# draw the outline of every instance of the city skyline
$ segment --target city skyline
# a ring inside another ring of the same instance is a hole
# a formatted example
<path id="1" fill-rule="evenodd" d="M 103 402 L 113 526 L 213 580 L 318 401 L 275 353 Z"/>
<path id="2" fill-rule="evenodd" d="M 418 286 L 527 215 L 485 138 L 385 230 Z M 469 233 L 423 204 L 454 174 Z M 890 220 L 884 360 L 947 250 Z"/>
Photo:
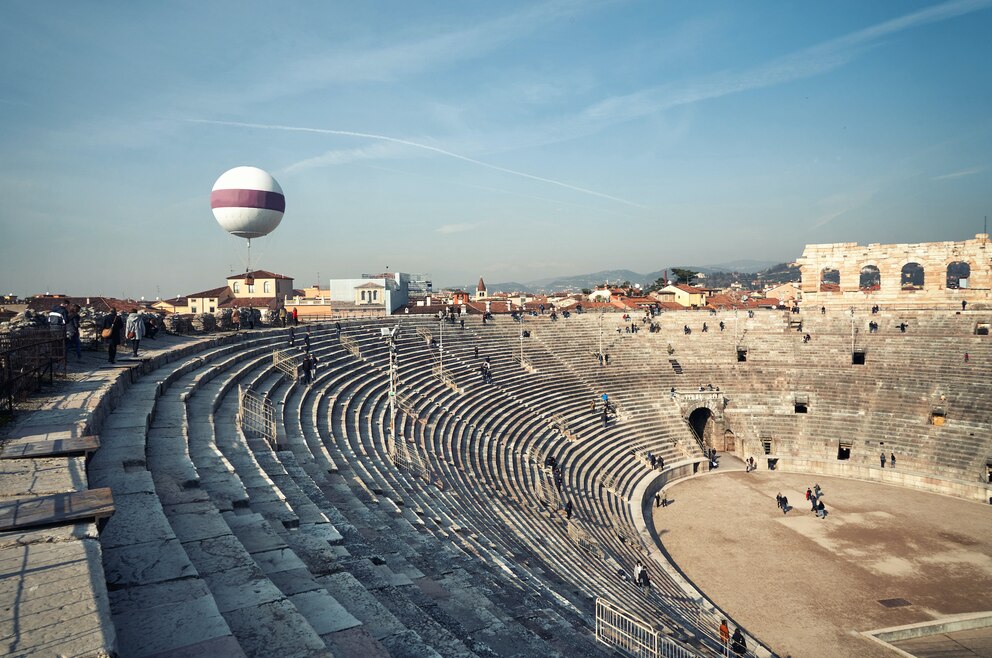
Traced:
<path id="1" fill-rule="evenodd" d="M 745 259 L 780 262 L 797 259 L 806 244 L 841 242 L 890 243 L 966 240 L 981 232 L 992 186 L 992 69 L 991 0 L 943 1 L 759 5 L 626 2 L 292 4 L 44 5 L 10 2 L 0 32 L 4 88 L 0 95 L 0 139 L 6 156 L 0 167 L 0 293 L 56 292 L 165 298 L 202 289 L 246 268 L 244 241 L 225 234 L 210 214 L 209 192 L 218 175 L 237 165 L 254 165 L 273 173 L 286 194 L 286 216 L 271 236 L 253 241 L 252 267 L 293 275 L 298 284 L 389 269 L 431 273 L 435 282 L 519 281 L 616 269 L 650 272 L 674 264 L 703 265 Z"/>

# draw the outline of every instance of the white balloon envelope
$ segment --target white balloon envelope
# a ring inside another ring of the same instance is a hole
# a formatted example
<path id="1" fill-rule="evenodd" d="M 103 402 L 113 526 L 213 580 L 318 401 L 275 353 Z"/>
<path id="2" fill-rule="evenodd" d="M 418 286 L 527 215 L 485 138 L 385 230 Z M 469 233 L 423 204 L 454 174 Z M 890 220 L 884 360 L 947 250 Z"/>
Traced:
<path id="1" fill-rule="evenodd" d="M 248 166 L 239 166 L 227 171 L 218 178 L 212 189 L 211 196 L 211 207 L 216 220 L 223 229 L 236 236 L 249 239 L 265 236 L 274 230 L 280 223 L 285 210 L 285 198 L 278 182 L 267 172 L 259 168 Z"/>

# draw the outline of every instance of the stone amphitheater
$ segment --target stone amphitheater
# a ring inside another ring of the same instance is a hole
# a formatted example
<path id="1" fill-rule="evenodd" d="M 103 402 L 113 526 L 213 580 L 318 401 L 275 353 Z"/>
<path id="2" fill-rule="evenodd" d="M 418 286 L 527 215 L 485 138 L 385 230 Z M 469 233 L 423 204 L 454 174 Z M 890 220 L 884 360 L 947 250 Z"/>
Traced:
<path id="1" fill-rule="evenodd" d="M 802 312 L 671 312 L 654 318 L 662 330 L 623 333 L 620 314 L 526 318 L 527 339 L 508 316 L 486 323 L 471 315 L 464 328 L 413 315 L 311 328 L 312 349 L 321 362 L 309 387 L 278 366 L 288 347 L 284 328 L 198 338 L 165 336 L 138 358 L 111 366 L 92 354 L 65 381 L 34 400 L 5 431 L 3 467 L 2 555 L 3 651 L 13 656 L 723 656 L 717 629 L 723 617 L 746 630 L 748 652 L 755 655 L 909 655 L 910 647 L 874 654 L 886 637 L 851 636 L 849 645 L 795 645 L 726 603 L 742 583 L 715 583 L 675 554 L 754 552 L 770 563 L 786 548 L 761 533 L 744 545 L 687 542 L 678 529 L 707 512 L 691 505 L 695 487 L 761 482 L 755 509 L 764 510 L 767 491 L 826 481 L 831 523 L 843 523 L 842 482 L 922 496 L 947 517 L 960 505 L 980 537 L 973 541 L 975 595 L 952 611 L 935 604 L 898 618 L 908 629 L 955 612 L 958 624 L 939 627 L 962 646 L 971 630 L 992 624 L 992 486 L 992 388 L 988 384 L 992 351 L 987 332 L 992 310 L 820 311 Z M 246 426 L 238 407 L 246 390 L 273 409 L 270 438 Z M 597 630 L 597 612 L 604 619 L 635 619 L 652 628 L 654 646 L 631 644 L 617 628 Z M 98 435 L 99 448 L 53 455 L 45 449 Z M 85 491 L 111 490 L 113 511 L 86 509 Z M 639 559 L 646 565 L 653 587 L 639 590 L 626 577 Z M 606 392 L 617 410 L 606 426 L 592 405 Z M 559 492 L 544 464 L 551 455 L 562 465 L 564 481 Z M 395 330 L 396 396 L 390 397 L 390 331 Z M 46 505 L 55 506 L 38 526 L 17 521 Z M 898 468 L 879 468 L 879 451 L 898 455 Z M 493 384 L 483 384 L 478 365 L 491 358 Z M 712 471 L 703 450 L 718 449 L 720 467 Z M 654 508 L 656 492 L 676 501 L 670 508 Z M 390 401 L 395 407 L 396 442 L 390 440 Z M 647 453 L 664 457 L 663 469 L 651 469 Z M 742 459 L 755 458 L 758 472 L 745 474 Z M 601 347 L 612 357 L 604 368 L 594 356 Z M 891 647 L 921 634 L 893 634 Z M 987 655 L 980 638 L 971 653 L 938 655 Z M 801 596 L 805 585 L 781 586 Z M 741 493 L 742 513 L 752 508 Z"/>

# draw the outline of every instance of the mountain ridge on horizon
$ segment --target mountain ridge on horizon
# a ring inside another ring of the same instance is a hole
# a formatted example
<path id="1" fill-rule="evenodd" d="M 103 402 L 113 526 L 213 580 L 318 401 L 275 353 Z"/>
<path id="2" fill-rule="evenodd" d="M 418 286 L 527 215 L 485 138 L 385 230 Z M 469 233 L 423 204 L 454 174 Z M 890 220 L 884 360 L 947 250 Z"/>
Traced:
<path id="1" fill-rule="evenodd" d="M 586 274 L 546 277 L 523 282 L 514 281 L 487 283 L 487 288 L 493 292 L 522 292 L 533 293 L 574 289 L 591 288 L 606 282 L 617 283 L 626 281 L 646 287 L 655 282 L 667 270 L 670 274 L 674 268 L 688 269 L 706 274 L 717 272 L 729 272 L 756 273 L 782 263 L 784 261 L 762 261 L 750 259 L 740 259 L 733 261 L 704 266 L 688 265 L 676 265 L 644 274 L 625 269 L 603 270 Z M 462 289 L 474 292 L 477 282 L 467 285 L 443 286 L 438 289 Z"/>

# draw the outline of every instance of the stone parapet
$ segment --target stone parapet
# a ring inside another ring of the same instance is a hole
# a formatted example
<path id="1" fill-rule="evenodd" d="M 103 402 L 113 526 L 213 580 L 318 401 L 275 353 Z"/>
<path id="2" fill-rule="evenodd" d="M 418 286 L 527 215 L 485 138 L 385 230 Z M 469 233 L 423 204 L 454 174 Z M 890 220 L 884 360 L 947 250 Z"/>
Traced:
<path id="1" fill-rule="evenodd" d="M 891 245 L 846 243 L 807 245 L 802 256 L 797 262 L 801 268 L 803 304 L 814 306 L 860 306 L 876 304 L 904 308 L 960 308 L 962 300 L 977 307 L 987 308 L 992 302 L 992 251 L 988 246 L 988 234 L 980 233 L 973 240 Z M 923 282 L 920 286 L 904 285 L 903 272 L 915 263 L 923 268 Z M 873 267 L 878 269 L 879 285 L 861 288 L 861 271 Z M 948 281 L 948 266 L 964 263 L 968 266 L 967 280 L 962 284 L 959 274 Z M 839 285 L 821 286 L 824 270 L 836 270 L 839 274 Z"/>

